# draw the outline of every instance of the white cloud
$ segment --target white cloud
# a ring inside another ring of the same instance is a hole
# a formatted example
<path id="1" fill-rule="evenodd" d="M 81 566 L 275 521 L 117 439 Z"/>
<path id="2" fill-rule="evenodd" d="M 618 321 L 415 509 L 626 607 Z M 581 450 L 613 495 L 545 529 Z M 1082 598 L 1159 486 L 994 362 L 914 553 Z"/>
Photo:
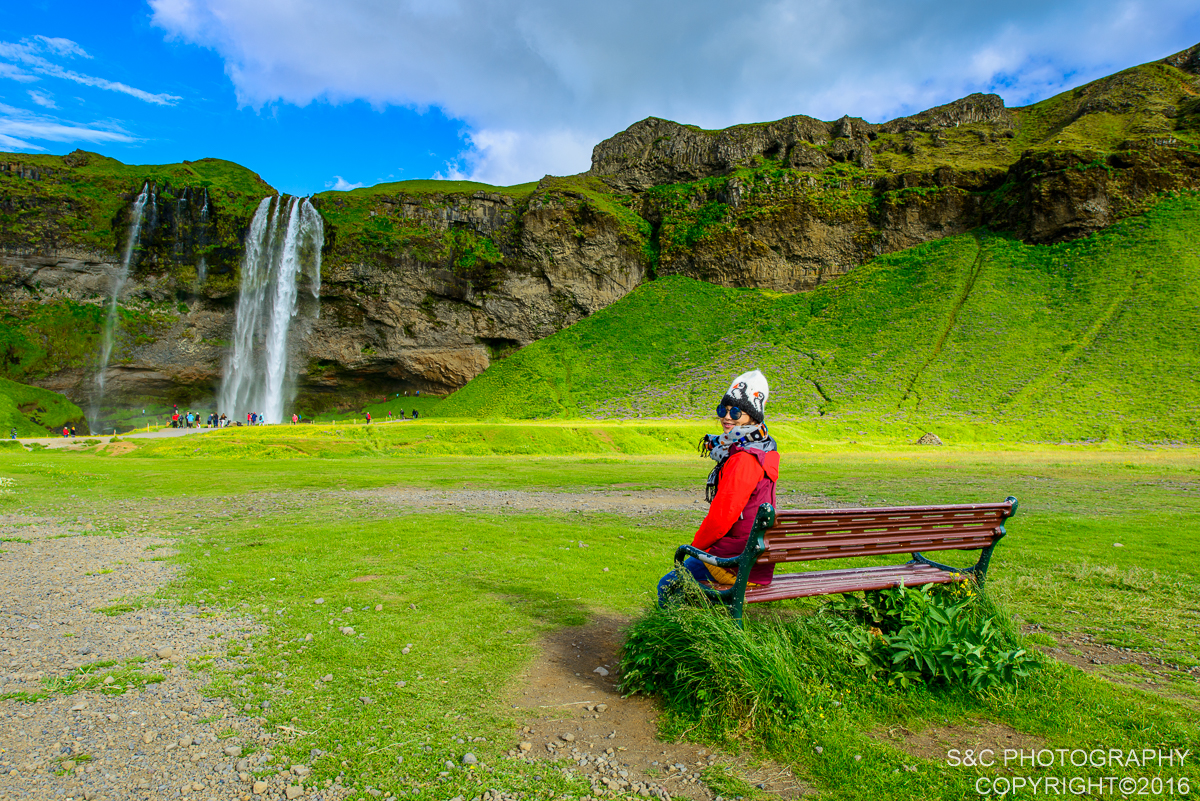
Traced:
<path id="1" fill-rule="evenodd" d="M 1194 0 L 1013 0 L 1007 3 L 968 3 L 946 0 L 694 0 L 686 4 L 661 0 L 608 0 L 604 3 L 565 3 L 559 0 L 278 0 L 150 0 L 154 21 L 172 36 L 217 50 L 243 104 L 367 101 L 378 106 L 437 107 L 468 124 L 470 147 L 447 172 L 506 183 L 587 169 L 590 145 L 651 114 L 713 128 L 803 113 L 827 119 L 849 114 L 877 121 L 909 113 L 976 91 L 998 90 L 1010 105 L 1020 105 L 1129 65 L 1165 56 L 1200 40 L 1200 10 Z"/>
<path id="2" fill-rule="evenodd" d="M 41 42 L 45 48 L 61 56 L 77 56 L 90 59 L 92 57 L 75 42 L 71 40 L 63 38 L 48 37 L 43 35 L 36 35 L 33 38 Z"/>
<path id="3" fill-rule="evenodd" d="M 126 94 L 141 100 L 158 105 L 173 105 L 182 98 L 164 93 L 151 93 L 123 83 L 87 75 L 64 69 L 55 65 L 51 66 L 41 71 L 46 75 L 72 81 L 77 83 L 102 89 Z"/>
<path id="4" fill-rule="evenodd" d="M 11 152 L 38 151 L 42 151 L 46 149 L 41 147 L 20 139 L 0 133 L 0 147 Z"/>
<path id="5" fill-rule="evenodd" d="M 124 83 L 69 70 L 50 60 L 47 56 L 92 58 L 80 46 L 71 40 L 38 35 L 30 39 L 23 39 L 19 42 L 0 42 L 0 58 L 9 63 L 0 62 L 0 77 L 7 77 L 23 81 L 36 80 L 35 75 L 39 75 L 66 80 L 84 85 L 128 95 L 147 102 L 159 105 L 174 105 L 181 97 L 163 93 L 151 93 Z"/>
<path id="6" fill-rule="evenodd" d="M 55 109 L 57 106 L 53 99 L 48 93 L 38 90 L 30 89 L 28 93 L 33 102 L 38 105 L 48 109 Z"/>
<path id="7" fill-rule="evenodd" d="M 0 62 L 0 78 L 15 80 L 19 82 L 35 82 L 39 80 L 36 76 L 25 71 L 16 65 L 8 63 Z"/>
<path id="8" fill-rule="evenodd" d="M 353 183 L 348 182 L 341 175 L 334 175 L 335 181 L 327 181 L 325 184 L 326 188 L 335 191 L 346 191 L 359 188 L 365 185 L 361 182 Z"/>
<path id="9" fill-rule="evenodd" d="M 56 119 L 23 109 L 0 103 L 0 144 L 14 150 L 44 150 L 41 146 L 33 144 L 29 140 L 94 144 L 135 142 L 134 138 L 115 125 L 81 124 Z"/>
<path id="10" fill-rule="evenodd" d="M 539 179 L 543 175 L 571 175 L 587 168 L 596 139 L 568 130 L 560 130 L 547 133 L 489 129 L 484 129 L 467 134 L 470 146 L 455 163 L 448 164 L 445 173 L 434 176 L 458 181 L 466 179 L 502 186 L 507 186 Z"/>

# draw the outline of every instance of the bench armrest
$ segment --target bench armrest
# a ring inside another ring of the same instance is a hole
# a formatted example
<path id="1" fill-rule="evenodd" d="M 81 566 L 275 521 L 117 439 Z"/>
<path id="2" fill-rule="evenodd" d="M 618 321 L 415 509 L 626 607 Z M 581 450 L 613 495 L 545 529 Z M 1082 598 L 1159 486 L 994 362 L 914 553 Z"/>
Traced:
<path id="1" fill-rule="evenodd" d="M 687 556 L 692 556 L 707 564 L 723 568 L 737 568 L 741 563 L 740 557 L 717 557 L 691 545 L 684 545 L 678 547 L 675 556 L 675 564 L 680 566 Z"/>
<path id="2" fill-rule="evenodd" d="M 775 525 L 775 508 L 769 503 L 760 504 L 754 523 L 743 552 L 737 557 L 717 557 L 690 545 L 679 546 L 675 555 L 675 564 L 680 565 L 688 555 L 693 556 L 708 564 L 724 568 L 736 568 L 737 576 L 735 584 L 724 590 L 716 590 L 702 586 L 702 590 L 711 598 L 717 599 L 731 606 L 730 612 L 740 627 L 744 603 L 744 597 L 750 572 L 759 557 L 766 549 L 764 534 Z"/>

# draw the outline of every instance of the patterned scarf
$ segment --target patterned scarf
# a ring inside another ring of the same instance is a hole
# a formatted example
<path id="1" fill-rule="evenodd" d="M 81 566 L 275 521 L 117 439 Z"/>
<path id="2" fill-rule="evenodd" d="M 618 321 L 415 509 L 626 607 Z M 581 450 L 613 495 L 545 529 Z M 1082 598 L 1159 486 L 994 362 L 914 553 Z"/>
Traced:
<path id="1" fill-rule="evenodd" d="M 769 434 L 765 424 L 753 423 L 734 427 L 729 432 L 718 435 L 704 435 L 700 441 L 699 448 L 701 455 L 707 456 L 717 462 L 707 478 L 706 487 L 706 499 L 710 504 L 716 495 L 720 477 L 720 472 L 734 445 L 739 445 L 744 449 L 756 449 L 768 452 L 777 451 L 777 444 Z"/>

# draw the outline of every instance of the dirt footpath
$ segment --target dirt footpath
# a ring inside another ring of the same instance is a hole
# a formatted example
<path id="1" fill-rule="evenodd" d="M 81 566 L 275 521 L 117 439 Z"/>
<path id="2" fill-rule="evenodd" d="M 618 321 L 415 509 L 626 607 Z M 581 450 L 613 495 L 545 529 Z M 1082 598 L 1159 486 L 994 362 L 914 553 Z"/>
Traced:
<path id="1" fill-rule="evenodd" d="M 623 698 L 618 689 L 617 663 L 623 626 L 629 621 L 602 616 L 583 626 L 559 629 L 544 641 L 541 653 L 517 683 L 511 702 L 526 712 L 527 720 L 518 732 L 521 742 L 511 754 L 527 760 L 557 760 L 562 767 L 590 780 L 594 792 L 611 792 L 664 799 L 678 797 L 707 801 L 715 797 L 702 780 L 704 771 L 711 768 L 730 770 L 745 781 L 783 800 L 804 796 L 805 790 L 789 769 L 769 762 L 754 763 L 689 742 L 665 742 L 658 739 L 658 705 L 643 696 Z"/>

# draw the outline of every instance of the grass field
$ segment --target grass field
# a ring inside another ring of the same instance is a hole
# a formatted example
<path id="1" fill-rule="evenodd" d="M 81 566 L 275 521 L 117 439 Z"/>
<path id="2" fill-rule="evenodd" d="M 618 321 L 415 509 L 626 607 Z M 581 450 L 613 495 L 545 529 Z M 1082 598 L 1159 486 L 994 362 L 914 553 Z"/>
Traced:
<path id="1" fill-rule="evenodd" d="M 622 449 L 583 454 L 463 455 L 487 440 L 524 441 L 533 450 L 570 451 L 587 427 L 568 424 L 463 425 L 420 423 L 218 433 L 148 444 L 119 458 L 98 453 L 0 453 L 0 475 L 13 480 L 14 495 L 0 495 L 0 512 L 90 517 L 102 533 L 163 534 L 175 538 L 185 573 L 163 598 L 261 619 L 271 633 L 253 646 L 253 669 L 241 676 L 212 675 L 213 691 L 241 701 L 272 700 L 269 722 L 312 732 L 289 745 L 298 761 L 316 747 L 331 753 L 313 763 L 318 780 L 345 771 L 349 782 L 430 798 L 476 797 L 485 787 L 579 796 L 584 790 L 553 772 L 503 755 L 517 740 L 508 696 L 544 633 L 606 615 L 633 616 L 646 607 L 675 545 L 688 540 L 699 513 L 666 513 L 646 518 L 595 512 L 434 511 L 395 507 L 364 491 L 388 487 L 539 492 L 680 490 L 699 493 L 707 463 L 688 451 L 699 424 L 624 424 L 599 428 Z M 725 747 L 772 755 L 828 799 L 967 798 L 977 778 L 1012 774 L 911 755 L 879 732 L 920 731 L 987 720 L 1008 726 L 1048 748 L 1193 748 L 1199 740 L 1200 685 L 1183 671 L 1199 666 L 1200 640 L 1200 462 L 1191 448 L 1039 447 L 923 449 L 809 440 L 801 430 L 782 437 L 781 504 L 898 504 L 1019 499 L 1022 505 L 992 563 L 990 594 L 1042 645 L 1085 637 L 1149 655 L 1183 670 L 1098 667 L 1088 673 L 1052 660 L 1013 691 L 902 690 L 857 684 L 815 687 L 805 723 L 788 732 L 703 733 L 681 713 L 663 718 L 664 732 L 725 739 Z M 484 769 L 438 776 L 458 739 L 473 739 Z M 789 602 L 750 610 L 750 629 L 780 614 L 807 614 L 816 602 Z M 1186 769 L 1122 769 L 1132 776 L 1180 778 Z M 382 458 L 378 453 L 407 441 L 415 459 Z M 307 452 L 292 459 L 271 458 L 284 444 Z M 420 454 L 411 443 L 432 433 L 430 449 Z M 362 638 L 337 635 L 340 625 L 353 625 Z"/>
<path id="2" fill-rule="evenodd" d="M 59 433 L 65 424 L 78 424 L 86 430 L 82 411 L 62 394 L 0 378 L 0 434 L 7 438 L 14 428 L 18 437 L 37 437 Z"/>

